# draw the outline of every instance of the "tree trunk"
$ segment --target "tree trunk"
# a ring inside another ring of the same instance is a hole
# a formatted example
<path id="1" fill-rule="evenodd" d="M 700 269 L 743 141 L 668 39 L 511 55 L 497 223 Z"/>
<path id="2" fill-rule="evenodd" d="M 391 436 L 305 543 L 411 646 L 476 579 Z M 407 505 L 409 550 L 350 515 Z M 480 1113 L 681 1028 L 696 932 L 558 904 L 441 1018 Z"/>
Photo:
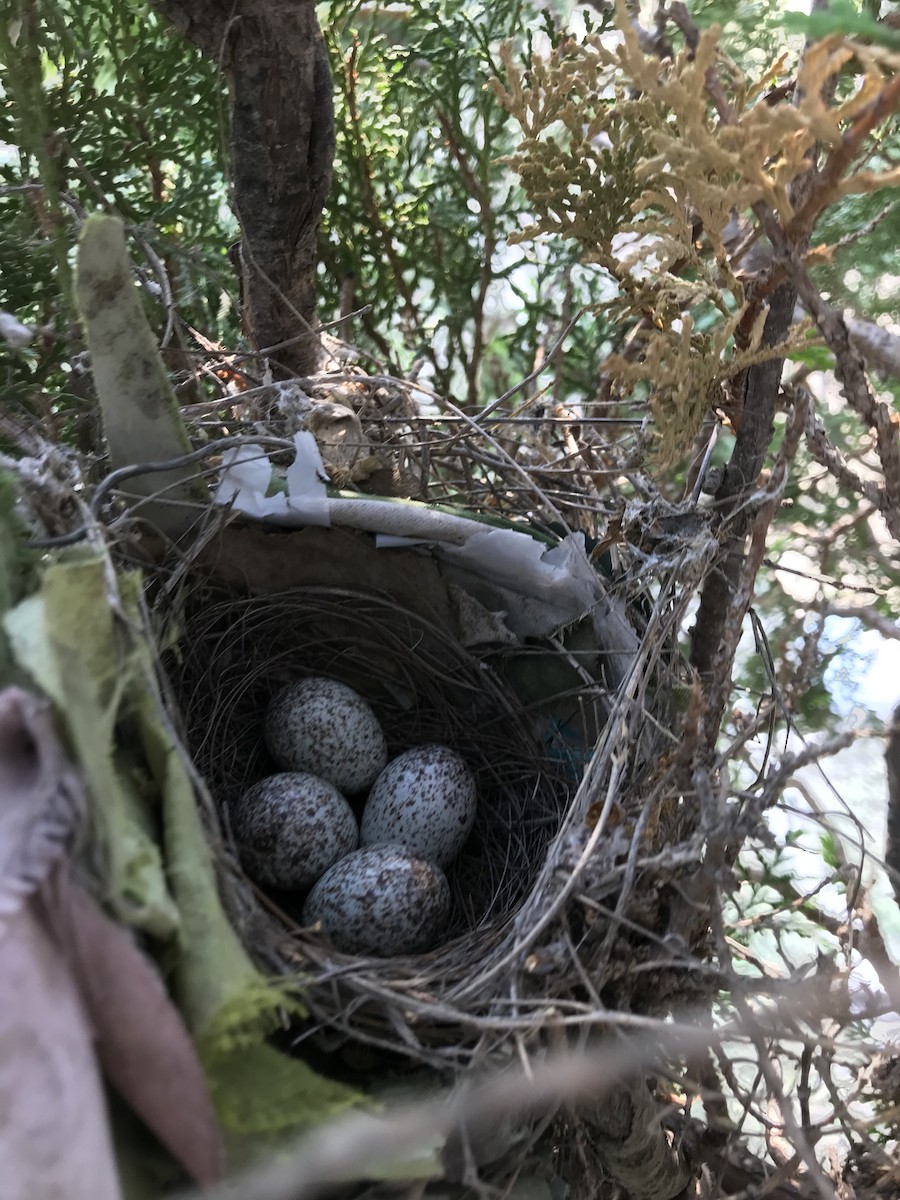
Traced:
<path id="1" fill-rule="evenodd" d="M 326 50 L 311 0 L 152 0 L 154 7 L 221 68 L 229 83 L 231 122 L 231 176 L 234 206 L 241 230 L 242 303 L 246 332 L 257 350 L 271 349 L 273 363 L 282 373 L 308 374 L 316 369 L 320 354 L 315 325 L 317 234 L 320 215 L 330 189 L 334 146 L 332 86 Z"/>

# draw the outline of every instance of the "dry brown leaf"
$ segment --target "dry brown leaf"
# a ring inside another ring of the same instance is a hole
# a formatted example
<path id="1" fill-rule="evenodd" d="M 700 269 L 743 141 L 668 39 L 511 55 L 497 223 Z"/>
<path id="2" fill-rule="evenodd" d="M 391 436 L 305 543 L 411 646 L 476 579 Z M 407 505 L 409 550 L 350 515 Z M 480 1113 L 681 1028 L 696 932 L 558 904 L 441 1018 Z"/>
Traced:
<path id="1" fill-rule="evenodd" d="M 85 812 L 83 792 L 78 775 L 66 759 L 53 729 L 50 706 L 22 689 L 10 687 L 0 691 L 0 918 L 16 911 L 47 875 L 53 863 L 66 851 L 66 843 Z"/>
<path id="2" fill-rule="evenodd" d="M 97 1053 L 103 1070 L 112 1085 L 198 1184 L 209 1185 L 222 1177 L 224 1156 L 220 1133 L 199 1060 L 181 1016 L 169 998 L 154 967 L 135 944 L 128 932 L 108 918 L 89 894 L 72 880 L 63 864 L 51 876 L 41 893 L 46 917 L 69 960 L 93 1028 Z"/>

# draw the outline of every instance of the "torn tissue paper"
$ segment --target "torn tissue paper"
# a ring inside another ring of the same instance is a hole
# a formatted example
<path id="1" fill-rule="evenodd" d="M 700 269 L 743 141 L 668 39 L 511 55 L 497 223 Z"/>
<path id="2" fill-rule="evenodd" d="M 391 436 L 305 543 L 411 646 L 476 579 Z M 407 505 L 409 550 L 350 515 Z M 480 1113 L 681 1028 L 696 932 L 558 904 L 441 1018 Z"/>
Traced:
<path id="1" fill-rule="evenodd" d="M 233 508 L 252 517 L 290 526 L 312 525 L 327 526 L 331 524 L 330 513 L 325 481 L 326 473 L 315 439 L 310 432 L 298 432 L 294 437 L 296 453 L 294 462 L 286 471 L 287 493 L 267 494 L 272 480 L 272 466 L 264 450 L 258 445 L 243 445 L 228 451 L 223 458 L 223 469 L 215 495 L 215 501 L 220 504 L 231 504 Z"/>

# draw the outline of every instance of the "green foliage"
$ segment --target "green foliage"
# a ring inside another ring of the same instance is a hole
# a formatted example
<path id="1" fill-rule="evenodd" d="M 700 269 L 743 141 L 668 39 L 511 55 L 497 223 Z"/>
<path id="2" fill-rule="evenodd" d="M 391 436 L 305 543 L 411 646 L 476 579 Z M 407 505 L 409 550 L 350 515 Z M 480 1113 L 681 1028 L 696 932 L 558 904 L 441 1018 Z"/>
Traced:
<path id="1" fill-rule="evenodd" d="M 501 159 L 515 148 L 515 127 L 485 83 L 498 73 L 500 44 L 534 25 L 534 17 L 523 0 L 474 5 L 448 0 L 436 4 L 412 3 L 400 10 L 336 0 L 322 8 L 335 85 L 337 145 L 332 199 L 323 221 L 322 319 L 337 308 L 339 287 L 348 274 L 355 276 L 355 303 L 373 306 L 353 337 L 401 370 L 421 355 L 428 365 L 426 375 L 438 389 L 473 408 L 502 392 L 532 369 L 535 352 L 559 326 L 561 301 L 571 311 L 597 298 L 602 282 L 576 269 L 579 254 L 571 248 L 549 254 L 533 247 L 512 250 L 508 235 L 518 227 L 522 193 Z M 575 332 L 573 345 L 586 353 L 570 355 L 566 383 L 574 393 L 584 396 L 605 324 L 594 320 Z"/>
<path id="2" fill-rule="evenodd" d="M 238 327 L 228 298 L 235 282 L 225 254 L 236 229 L 227 209 L 223 170 L 223 86 L 218 72 L 144 5 L 124 0 L 39 0 L 34 4 L 15 4 L 0 28 L 0 51 L 5 69 L 0 142 L 10 148 L 0 161 L 0 307 L 41 331 L 31 348 L 3 353 L 10 400 L 59 434 L 67 410 L 86 406 L 86 384 L 73 360 L 78 338 L 71 292 L 71 258 L 83 216 L 99 207 L 119 214 L 139 241 L 142 275 L 162 301 L 168 288 L 184 322 L 234 339 Z M 165 324 L 165 304 L 147 301 L 153 323 L 161 332 Z M 184 327 L 173 330 L 177 346 Z"/>
<path id="3" fill-rule="evenodd" d="M 356 276 L 356 303 L 372 310 L 348 332 L 385 365 L 405 370 L 419 354 L 434 385 L 472 407 L 493 398 L 532 369 L 535 353 L 552 339 L 568 313 L 596 301 L 604 285 L 579 268 L 576 249 L 510 248 L 506 236 L 518 226 L 522 192 L 500 159 L 514 148 L 515 128 L 485 83 L 498 68 L 499 43 L 535 26 L 524 0 L 476 6 L 451 0 L 399 10 L 337 0 L 320 8 L 334 75 L 337 139 L 332 197 L 322 223 L 320 287 L 322 321 L 336 315 L 342 281 L 350 271 Z M 71 258 L 82 216 L 100 205 L 121 215 L 133 233 L 149 317 L 160 333 L 166 328 L 165 286 L 178 312 L 172 342 L 196 353 L 188 326 L 225 345 L 237 345 L 236 279 L 225 254 L 237 231 L 227 203 L 227 100 L 218 70 L 142 3 L 42 0 L 8 36 L 2 55 L 10 65 L 0 123 L 0 141 L 18 150 L 0 164 L 0 307 L 43 333 L 25 350 L 0 351 L 8 376 L 10 400 L 57 436 L 79 438 L 78 413 L 89 409 L 88 382 L 80 373 L 70 284 Z M 559 392 L 581 397 L 594 387 L 594 367 L 609 329 L 603 319 L 588 317 L 571 335 Z"/>
<path id="4" fill-rule="evenodd" d="M 895 192 L 845 197 L 825 213 L 816 228 L 816 240 L 838 247 L 831 262 L 822 264 L 817 274 L 823 288 L 828 290 L 837 304 L 873 316 L 887 314 L 895 318 L 900 315 L 900 289 L 890 281 L 893 275 L 890 266 L 900 235 L 900 199 Z M 895 161 L 900 153 L 900 129 L 895 125 L 880 146 L 879 163 Z M 885 275 L 890 283 L 885 287 Z"/>
<path id="5" fill-rule="evenodd" d="M 830 833 L 822 833 L 820 836 L 820 842 L 822 857 L 825 865 L 834 870 L 838 869 L 841 864 L 841 859 L 835 835 Z"/>
<path id="6" fill-rule="evenodd" d="M 735 60 L 747 65 L 755 60 L 758 66 L 765 60 L 770 61 L 784 49 L 787 41 L 783 0 L 743 0 L 736 4 L 729 0 L 695 0 L 690 6 L 691 16 L 702 29 L 715 25 L 721 27 L 723 40 Z"/>
<path id="7" fill-rule="evenodd" d="M 784 28 L 791 33 L 800 33 L 811 38 L 823 38 L 835 33 L 841 35 L 852 35 L 870 40 L 874 43 L 895 50 L 900 49 L 900 34 L 882 24 L 872 16 L 862 12 L 851 0 L 832 0 L 827 10 L 805 14 L 796 12 L 786 13 L 784 17 Z"/>

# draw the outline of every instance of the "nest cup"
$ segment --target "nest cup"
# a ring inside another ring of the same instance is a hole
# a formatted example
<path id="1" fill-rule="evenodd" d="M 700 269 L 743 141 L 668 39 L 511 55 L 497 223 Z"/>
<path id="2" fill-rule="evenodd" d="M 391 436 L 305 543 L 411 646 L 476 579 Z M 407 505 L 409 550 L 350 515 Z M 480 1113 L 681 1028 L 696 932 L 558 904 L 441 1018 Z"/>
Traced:
<path id="1" fill-rule="evenodd" d="M 427 954 L 392 959 L 356 958 L 339 953 L 324 938 L 298 924 L 304 895 L 253 890 L 253 920 L 243 922 L 249 950 L 264 964 L 303 974 L 304 999 L 323 1021 L 347 1022 L 347 989 L 371 995 L 371 982 L 378 979 L 376 1006 L 390 1007 L 392 996 L 401 997 L 410 982 L 445 996 L 477 970 L 479 961 L 502 938 L 504 930 L 533 885 L 577 785 L 572 769 L 550 757 L 527 707 L 505 682 L 499 656 L 470 652 L 441 624 L 409 610 L 389 595 L 344 588 L 308 586 L 268 595 L 243 596 L 208 586 L 189 599 L 174 679 L 187 745 L 210 790 L 228 844 L 228 807 L 245 789 L 276 770 L 263 741 L 263 720 L 269 700 L 287 683 L 309 676 L 324 676 L 349 685 L 370 703 L 384 730 L 391 758 L 414 746 L 439 742 L 460 753 L 475 776 L 479 804 L 472 835 L 447 873 L 452 895 L 452 917 L 444 941 Z M 343 967 L 341 988 L 334 987 L 335 968 Z M 451 1027 L 437 1038 L 456 1036 Z"/>

